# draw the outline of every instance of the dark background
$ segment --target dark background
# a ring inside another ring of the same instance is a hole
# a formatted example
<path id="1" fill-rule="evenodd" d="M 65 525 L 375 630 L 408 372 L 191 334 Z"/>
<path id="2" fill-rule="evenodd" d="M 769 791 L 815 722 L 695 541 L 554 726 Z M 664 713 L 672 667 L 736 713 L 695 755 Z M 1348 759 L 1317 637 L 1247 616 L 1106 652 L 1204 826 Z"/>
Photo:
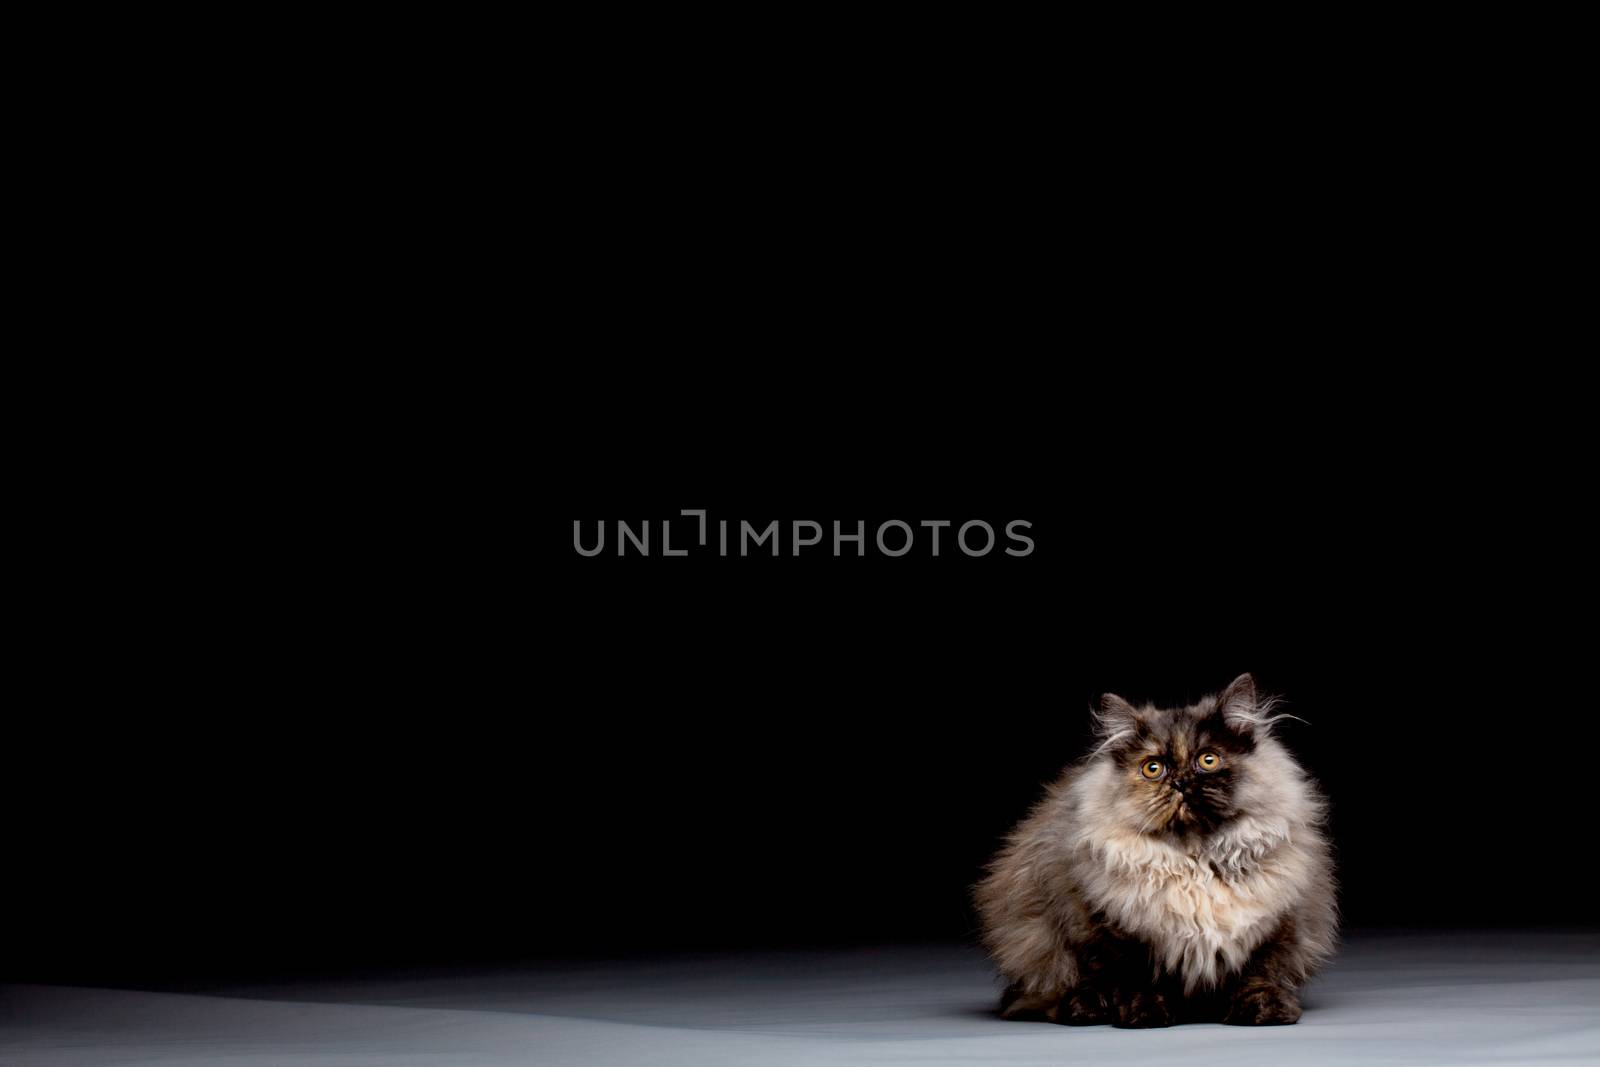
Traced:
<path id="1" fill-rule="evenodd" d="M 662 951 L 972 938 L 967 892 L 998 840 L 1056 772 L 1086 749 L 1089 706 L 1106 689 L 1136 700 L 1188 701 L 1249 670 L 1303 719 L 1282 733 L 1331 795 L 1345 916 L 1351 926 L 1508 926 L 1586 923 L 1591 892 L 1571 863 L 1571 836 L 1589 823 L 1585 767 L 1597 735 L 1571 671 L 1587 654 L 1580 630 L 1559 613 L 1565 556 L 1531 483 L 1499 478 L 1478 464 L 1402 463 L 1394 452 L 1353 455 L 1313 425 L 1216 448 L 1210 416 L 1108 451 L 1104 429 L 1028 407 L 972 437 L 908 429 L 902 447 L 781 450 L 749 425 L 703 442 L 722 464 L 676 449 L 588 449 L 563 429 L 527 438 L 535 475 L 493 463 L 395 493 L 306 495 L 264 531 L 182 542 L 183 564 L 130 577 L 125 559 L 106 563 L 97 612 L 56 617 L 89 656 L 31 646 L 60 689 L 7 728 L 9 975 L 78 982 L 149 982 Z M 674 521 L 676 545 L 692 539 L 682 507 L 707 507 L 711 520 L 867 522 L 1028 519 L 1037 549 L 1027 558 L 961 556 L 946 530 L 944 556 L 833 558 L 827 544 L 782 557 L 617 558 L 615 520 Z M 581 559 L 571 546 L 573 520 L 610 524 L 605 555 Z"/>
<path id="2" fill-rule="evenodd" d="M 1382 35 L 1423 97 L 1405 102 L 1340 48 L 1326 67 L 1275 45 L 1279 73 L 1233 68 L 1180 32 L 1173 44 L 1211 69 L 1160 86 L 1144 76 L 1149 37 L 1075 39 L 1112 68 L 1012 56 L 983 95 L 964 58 L 906 47 L 903 26 L 867 52 L 916 53 L 930 75 L 890 78 L 877 102 L 807 56 L 776 93 L 748 93 L 744 76 L 693 70 L 646 25 L 631 48 L 669 56 L 672 74 L 635 81 L 613 26 L 583 48 L 549 37 L 580 69 L 526 61 L 524 34 L 503 34 L 511 58 L 474 62 L 457 101 L 431 76 L 412 107 L 385 78 L 356 122 L 313 88 L 255 196 L 205 178 L 165 191 L 204 234 L 179 250 L 184 284 L 138 291 L 163 233 L 128 241 L 107 288 L 55 317 L 112 331 L 94 350 L 191 349 L 199 366 L 121 359 L 18 395 L 46 424 L 20 448 L 16 476 L 44 484 L 18 508 L 20 586 L 0 766 L 4 978 L 131 983 L 709 948 L 971 938 L 967 891 L 1002 835 L 1087 740 L 1088 708 L 1101 691 L 1160 701 L 1191 699 L 1248 670 L 1308 722 L 1283 731 L 1331 795 L 1346 918 L 1353 926 L 1520 926 L 1590 922 L 1583 858 L 1593 789 L 1590 388 L 1563 364 L 1577 275 L 1535 238 L 1570 234 L 1568 130 L 1558 109 L 1508 105 L 1498 85 L 1414 69 L 1408 53 L 1441 54 L 1438 25 L 1411 39 Z M 669 519 L 688 506 L 731 520 L 1031 520 L 1033 556 L 970 558 L 578 558 L 572 521 Z M 246 130 L 242 172 L 263 172 L 256 127 L 227 111 L 212 125 Z"/>
<path id="3" fill-rule="evenodd" d="M 125 318 L 154 336 L 180 327 L 217 369 L 125 362 L 27 394 L 49 423 L 18 460 L 44 491 L 18 522 L 39 535 L 15 565 L 40 592 L 19 608 L 3 746 L 5 977 L 84 982 L 146 982 L 681 950 L 972 938 L 968 890 L 1005 831 L 1087 740 L 1088 707 L 1106 689 L 1136 700 L 1189 700 L 1248 670 L 1305 720 L 1283 732 L 1330 793 L 1347 920 L 1354 926 L 1494 926 L 1588 922 L 1591 893 L 1571 844 L 1590 824 L 1592 650 L 1587 389 L 1530 357 L 1568 349 L 1550 305 L 1573 291 L 1570 276 L 1532 273 L 1522 231 L 1567 232 L 1552 199 L 1508 196 L 1483 173 L 1485 115 L 1530 137 L 1526 110 L 1466 106 L 1374 124 L 1349 113 L 1352 75 L 1341 56 L 1337 77 L 1297 95 L 1245 77 L 1222 107 L 1182 83 L 1126 116 L 1130 76 L 1041 90 L 1057 63 L 1022 64 L 989 102 L 906 83 L 904 107 L 867 109 L 845 88 L 820 122 L 812 64 L 779 100 L 712 77 L 686 98 L 594 74 L 539 87 L 538 122 L 489 81 L 528 64 L 481 65 L 487 86 L 468 106 L 393 109 L 392 157 L 332 130 L 353 171 L 344 192 L 273 190 L 206 240 L 259 251 L 259 287 L 223 272 L 179 306 L 127 296 Z M 1029 520 L 1033 556 L 928 557 L 579 558 L 572 521 L 660 521 L 697 506 L 731 521 Z M 1395 110 L 1375 87 L 1369 113 Z"/>

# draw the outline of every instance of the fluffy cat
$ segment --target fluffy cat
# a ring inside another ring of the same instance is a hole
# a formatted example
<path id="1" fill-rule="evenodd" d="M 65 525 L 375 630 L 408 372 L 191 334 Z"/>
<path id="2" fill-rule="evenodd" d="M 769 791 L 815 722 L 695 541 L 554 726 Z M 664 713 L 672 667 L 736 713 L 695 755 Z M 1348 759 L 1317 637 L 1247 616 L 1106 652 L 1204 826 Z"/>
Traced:
<path id="1" fill-rule="evenodd" d="M 1101 743 L 1087 758 L 1067 769 L 1009 838 L 975 892 L 985 943 L 1009 986 L 1001 1001 L 1001 1017 L 1042 1019 L 1067 1024 L 1154 1027 L 1187 1021 L 1217 1021 L 1241 1025 L 1289 1024 L 1300 1018 L 1299 988 L 1334 949 L 1337 922 L 1330 850 L 1322 829 L 1326 806 L 1313 782 L 1273 734 L 1272 701 L 1259 702 L 1254 679 L 1246 673 L 1219 695 L 1182 708 L 1134 707 L 1118 696 L 1106 694 L 1096 717 Z"/>

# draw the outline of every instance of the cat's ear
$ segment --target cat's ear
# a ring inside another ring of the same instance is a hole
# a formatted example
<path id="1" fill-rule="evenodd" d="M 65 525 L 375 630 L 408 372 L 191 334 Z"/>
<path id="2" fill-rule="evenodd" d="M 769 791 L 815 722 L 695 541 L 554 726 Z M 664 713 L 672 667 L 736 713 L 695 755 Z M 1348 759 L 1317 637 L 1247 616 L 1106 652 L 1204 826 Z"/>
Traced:
<path id="1" fill-rule="evenodd" d="M 1270 733 L 1275 723 L 1285 718 L 1303 722 L 1299 717 L 1275 710 L 1282 702 L 1276 698 L 1261 698 L 1252 675 L 1245 673 L 1235 679 L 1218 698 L 1217 708 L 1229 727 L 1247 736 L 1263 736 Z"/>
<path id="2" fill-rule="evenodd" d="M 1223 692 L 1218 699 L 1218 706 L 1226 722 L 1236 729 L 1247 732 L 1253 728 L 1258 719 L 1257 690 L 1252 674 L 1244 673 L 1237 677 Z"/>
<path id="3" fill-rule="evenodd" d="M 1102 695 L 1099 706 L 1094 715 L 1098 734 L 1105 739 L 1118 738 L 1131 734 L 1139 725 L 1136 711 L 1131 704 L 1116 694 L 1107 693 Z"/>

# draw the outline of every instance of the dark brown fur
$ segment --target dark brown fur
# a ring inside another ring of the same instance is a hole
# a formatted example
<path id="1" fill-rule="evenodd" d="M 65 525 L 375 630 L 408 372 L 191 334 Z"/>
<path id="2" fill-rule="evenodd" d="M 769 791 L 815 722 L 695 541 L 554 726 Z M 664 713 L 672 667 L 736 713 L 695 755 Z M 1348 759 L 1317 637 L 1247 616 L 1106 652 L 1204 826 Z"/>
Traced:
<path id="1" fill-rule="evenodd" d="M 1320 831 L 1324 805 L 1318 791 L 1271 734 L 1271 705 L 1258 703 L 1252 678 L 1244 674 L 1221 695 L 1181 709 L 1135 708 L 1115 696 L 1105 697 L 1100 716 L 1105 742 L 1091 758 L 1069 771 L 1011 837 L 977 892 L 987 942 L 1009 984 L 1000 1004 L 1002 1018 L 1138 1028 L 1202 1021 L 1252 1026 L 1291 1024 L 1300 1018 L 1299 988 L 1333 949 L 1336 923 L 1328 846 Z M 1139 782 L 1138 766 L 1159 757 L 1167 768 L 1157 781 Z M 1207 749 L 1223 756 L 1219 769 L 1201 768 L 1195 760 Z M 1165 822 L 1145 822 L 1146 810 L 1168 815 Z M 1195 921 L 1208 940 L 1194 939 Z M 1211 902 L 1200 908 L 1186 894 Z"/>

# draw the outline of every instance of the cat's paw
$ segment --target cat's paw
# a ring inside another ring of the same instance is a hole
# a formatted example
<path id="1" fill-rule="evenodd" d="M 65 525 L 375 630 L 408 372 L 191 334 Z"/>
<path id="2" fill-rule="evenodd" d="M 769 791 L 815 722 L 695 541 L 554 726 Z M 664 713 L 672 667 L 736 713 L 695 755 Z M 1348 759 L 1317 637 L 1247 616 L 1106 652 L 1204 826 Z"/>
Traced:
<path id="1" fill-rule="evenodd" d="M 1246 987 L 1237 993 L 1222 1020 L 1224 1024 L 1245 1026 L 1288 1025 L 1297 1022 L 1302 1012 L 1297 996 L 1292 992 L 1270 985 L 1255 985 Z"/>
<path id="2" fill-rule="evenodd" d="M 1115 999 L 1115 1012 L 1112 1022 L 1113 1026 L 1124 1028 L 1156 1028 L 1172 1026 L 1173 1020 L 1164 995 L 1151 989 L 1129 993 L 1119 992 Z"/>
<path id="3" fill-rule="evenodd" d="M 1024 992 L 1013 986 L 1002 997 L 999 1009 L 1000 1018 L 1009 1021 L 1056 1021 L 1060 997 L 1041 994 Z"/>
<path id="4" fill-rule="evenodd" d="M 1102 993 L 1092 989 L 1073 990 L 1061 1001 L 1055 1021 L 1064 1025 L 1084 1026 L 1105 1024 L 1111 1020 L 1110 1006 Z"/>

